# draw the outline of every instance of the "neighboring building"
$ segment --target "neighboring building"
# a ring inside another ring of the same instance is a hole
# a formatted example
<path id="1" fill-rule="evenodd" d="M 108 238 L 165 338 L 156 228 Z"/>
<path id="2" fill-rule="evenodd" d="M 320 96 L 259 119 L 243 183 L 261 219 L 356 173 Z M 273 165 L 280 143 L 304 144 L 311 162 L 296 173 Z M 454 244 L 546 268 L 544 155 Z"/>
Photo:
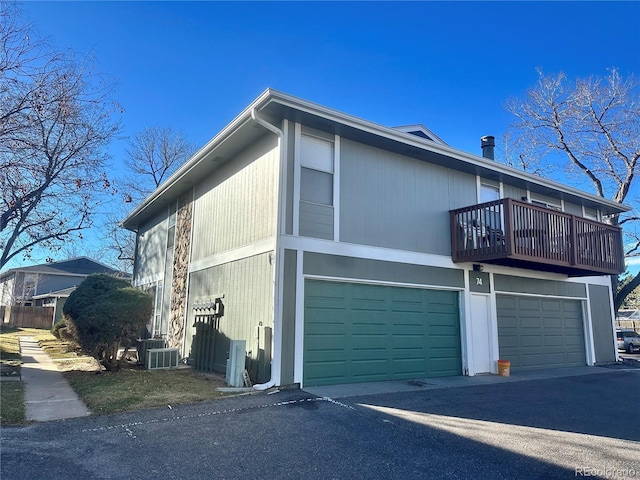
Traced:
<path id="1" fill-rule="evenodd" d="M 132 212 L 122 224 L 138 234 L 133 284 L 155 293 L 157 310 L 149 330 L 192 360 L 206 350 L 214 369 L 224 373 L 231 340 L 245 340 L 248 364 L 259 381 L 277 385 L 298 384 L 303 386 L 497 372 L 497 359 L 510 360 L 514 370 L 608 363 L 617 360 L 610 275 L 624 271 L 621 230 L 602 222 L 605 216 L 629 210 L 622 205 L 492 161 L 493 138 L 483 138 L 484 158 L 453 149 L 423 126 L 388 128 L 268 89 Z M 207 324 L 216 331 L 203 337 Z"/>
<path id="2" fill-rule="evenodd" d="M 53 319 L 52 323 L 54 324 L 61 320 L 63 315 L 63 308 L 66 301 L 69 296 L 76 288 L 76 286 L 71 287 L 38 295 L 36 295 L 32 298 L 34 306 L 53 307 Z"/>
<path id="3" fill-rule="evenodd" d="M 43 299 L 50 298 L 66 298 L 72 290 L 91 274 L 96 273 L 105 273 L 115 275 L 127 275 L 86 257 L 80 257 L 67 260 L 24 267 L 14 268 L 0 274 L 0 305 L 7 306 L 44 306 Z"/>

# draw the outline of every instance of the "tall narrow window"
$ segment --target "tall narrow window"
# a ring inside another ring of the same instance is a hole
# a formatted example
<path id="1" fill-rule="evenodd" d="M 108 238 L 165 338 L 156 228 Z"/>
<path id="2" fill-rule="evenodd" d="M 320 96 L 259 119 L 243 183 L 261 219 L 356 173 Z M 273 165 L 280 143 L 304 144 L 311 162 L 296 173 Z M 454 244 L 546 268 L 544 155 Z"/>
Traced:
<path id="1" fill-rule="evenodd" d="M 162 332 L 161 329 L 161 323 L 163 300 L 163 281 L 159 281 L 157 284 L 155 302 L 154 316 L 153 337 L 160 337 Z"/>
<path id="2" fill-rule="evenodd" d="M 177 213 L 176 212 L 176 206 L 174 203 L 170 208 L 170 213 L 168 221 L 167 240 L 167 249 L 172 249 L 174 245 L 175 239 L 175 230 Z"/>
<path id="3" fill-rule="evenodd" d="M 301 176 L 300 197 L 301 201 L 328 206 L 333 206 L 333 181 L 334 165 L 333 160 L 334 154 L 333 150 L 334 148 L 333 143 L 303 134 L 301 138 Z"/>

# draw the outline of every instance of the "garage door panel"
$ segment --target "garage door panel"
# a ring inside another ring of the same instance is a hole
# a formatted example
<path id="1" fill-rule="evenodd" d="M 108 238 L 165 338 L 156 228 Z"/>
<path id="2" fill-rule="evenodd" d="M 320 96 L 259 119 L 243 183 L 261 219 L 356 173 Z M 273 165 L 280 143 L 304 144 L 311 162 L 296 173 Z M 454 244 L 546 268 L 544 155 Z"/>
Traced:
<path id="1" fill-rule="evenodd" d="M 305 287 L 305 328 L 303 372 L 304 385 L 323 385 L 339 383 L 425 377 L 431 375 L 461 375 L 461 366 L 457 292 L 425 290 L 420 289 L 307 280 Z M 345 334 L 341 340 L 341 348 L 330 350 L 326 343 L 332 339 L 328 335 L 319 344 L 314 337 L 335 331 Z M 334 323 L 341 323 L 341 327 L 323 327 L 323 317 L 340 311 Z M 309 351 L 309 347 L 325 349 L 322 357 L 317 357 L 317 351 Z M 316 288 L 320 288 L 322 299 L 316 292 Z M 325 363 L 328 372 L 321 371 Z M 332 286 L 338 293 L 332 295 Z M 314 366 L 308 369 L 309 361 Z"/>
<path id="2" fill-rule="evenodd" d="M 513 317 L 505 315 L 506 316 L 502 316 L 501 321 L 501 326 L 506 332 L 506 329 L 511 328 L 517 328 L 518 320 L 516 317 Z"/>
<path id="3" fill-rule="evenodd" d="M 305 369 L 308 370 L 308 374 L 323 384 L 327 384 L 344 383 L 348 377 L 346 369 L 346 361 L 339 362 L 335 361 L 333 362 L 323 362 L 319 363 L 311 362 L 305 363 Z"/>
<path id="4" fill-rule="evenodd" d="M 558 346 L 564 348 L 565 344 L 565 337 L 561 335 L 549 335 L 545 334 L 544 339 L 544 344 L 548 346 L 549 347 Z"/>
<path id="5" fill-rule="evenodd" d="M 518 306 L 519 310 L 524 312 L 529 311 L 535 311 L 535 312 L 539 311 L 540 306 L 539 304 L 539 300 L 530 298 L 521 297 L 519 303 L 518 301 Z"/>
<path id="6" fill-rule="evenodd" d="M 541 304 L 542 311 L 547 315 L 553 313 L 551 312 L 556 312 L 560 313 L 562 309 L 562 304 L 556 300 L 551 301 L 549 300 L 541 300 L 540 304 Z"/>
<path id="7" fill-rule="evenodd" d="M 323 334 L 310 335 L 308 346 L 309 351 L 330 350 L 345 350 L 348 345 L 348 337 L 344 334 L 331 334 L 321 333 Z"/>
<path id="8" fill-rule="evenodd" d="M 538 330 L 540 328 L 541 324 L 541 319 L 538 317 L 532 317 L 524 316 L 520 318 L 520 327 L 521 329 L 530 328 Z"/>
<path id="9" fill-rule="evenodd" d="M 418 359 L 394 359 L 392 363 L 392 375 L 396 378 L 402 377 L 403 378 L 415 378 L 425 374 L 425 361 L 423 357 Z"/>
<path id="10" fill-rule="evenodd" d="M 522 347 L 540 347 L 543 343 L 541 335 L 529 335 L 523 334 L 525 335 L 521 335 L 520 340 L 521 340 L 520 345 Z"/>
<path id="11" fill-rule="evenodd" d="M 527 354 L 522 354 L 520 360 L 521 360 L 520 365 L 515 366 L 520 366 L 525 368 L 530 367 L 539 368 L 539 364 L 540 365 L 544 363 L 544 359 L 542 353 L 531 353 Z"/>
<path id="12" fill-rule="evenodd" d="M 581 304 L 579 300 L 509 296 L 496 295 L 497 306 L 499 346 L 500 358 L 511 361 L 512 370 L 585 365 L 586 361 Z"/>
<path id="13" fill-rule="evenodd" d="M 390 344 L 391 348 L 395 350 L 402 349 L 419 349 L 421 350 L 425 348 L 426 339 L 424 335 L 394 335 L 391 337 Z"/>
<path id="14" fill-rule="evenodd" d="M 563 318 L 559 317 L 546 317 L 544 318 L 543 319 L 543 325 L 545 329 L 551 329 L 555 328 L 560 330 L 564 329 L 564 323 Z"/>
<path id="15" fill-rule="evenodd" d="M 460 375 L 460 371 L 456 368 L 452 368 L 451 362 L 450 362 L 448 357 L 430 357 L 427 364 L 428 366 L 428 377 L 434 377 L 449 376 Z"/>
<path id="16" fill-rule="evenodd" d="M 377 335 L 372 333 L 368 334 L 355 334 L 351 336 L 351 348 L 355 351 L 363 349 L 379 349 L 386 350 L 388 342 L 388 337 L 384 332 Z"/>
<path id="17" fill-rule="evenodd" d="M 354 358 L 351 362 L 351 375 L 359 377 L 385 377 L 388 373 L 388 362 L 386 359 L 360 358 Z"/>
<path id="18" fill-rule="evenodd" d="M 584 348 L 584 341 L 582 336 L 578 335 L 569 335 L 565 336 L 565 345 L 569 347 L 576 347 L 580 349 Z"/>

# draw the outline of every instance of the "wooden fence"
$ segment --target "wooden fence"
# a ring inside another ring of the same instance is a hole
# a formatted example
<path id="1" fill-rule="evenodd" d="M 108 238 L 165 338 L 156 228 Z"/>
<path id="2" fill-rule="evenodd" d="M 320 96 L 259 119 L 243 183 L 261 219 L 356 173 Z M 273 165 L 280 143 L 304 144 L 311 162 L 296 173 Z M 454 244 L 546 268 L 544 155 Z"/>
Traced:
<path id="1" fill-rule="evenodd" d="M 54 307 L 13 306 L 2 307 L 4 311 L 4 315 L 0 315 L 4 324 L 9 324 L 9 326 L 23 328 L 35 328 L 50 329 L 53 323 Z"/>
<path id="2" fill-rule="evenodd" d="M 634 330 L 639 333 L 640 333 L 640 320 L 616 320 L 616 328 L 621 329 L 629 329 Z"/>

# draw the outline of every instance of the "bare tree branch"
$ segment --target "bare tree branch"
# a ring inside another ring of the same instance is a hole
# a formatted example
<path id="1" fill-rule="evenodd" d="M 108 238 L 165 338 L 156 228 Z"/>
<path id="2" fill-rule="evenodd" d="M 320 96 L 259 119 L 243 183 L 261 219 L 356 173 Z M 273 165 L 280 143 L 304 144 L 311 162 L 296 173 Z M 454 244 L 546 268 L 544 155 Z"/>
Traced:
<path id="1" fill-rule="evenodd" d="M 605 78 L 576 79 L 572 84 L 563 73 L 548 76 L 538 69 L 538 83 L 521 99 L 510 99 L 506 104 L 506 109 L 514 115 L 515 120 L 505 138 L 511 143 L 505 150 L 510 155 L 505 161 L 511 165 L 518 166 L 514 158 L 523 157 L 529 159 L 528 165 L 541 165 L 540 170 L 545 170 L 545 165 L 558 164 L 563 158 L 556 153 L 563 153 L 567 173 L 579 172 L 584 180 L 590 183 L 596 195 L 621 203 L 630 202 L 630 193 L 634 191 L 636 175 L 640 158 L 640 82 L 632 76 L 624 78 L 617 69 L 611 69 Z M 627 256 L 636 255 L 640 247 L 634 228 L 640 218 L 636 215 L 624 215 L 614 214 L 608 220 L 611 224 L 624 227 Z M 616 294 L 616 305 L 620 305 L 628 291 L 626 286 L 635 283 L 635 278 Z M 575 181 L 579 181 L 579 176 L 569 175 Z"/>
<path id="2" fill-rule="evenodd" d="M 106 146 L 120 128 L 113 116 L 121 109 L 108 98 L 112 88 L 103 76 L 92 74 L 89 62 L 78 62 L 70 52 L 59 53 L 37 38 L 31 25 L 21 20 L 19 9 L 11 2 L 0 3 L 0 192 L 0 268 L 19 254 L 28 256 L 34 247 L 58 250 L 69 236 L 89 227 L 100 196 L 111 188 L 105 172 L 107 167 Z"/>

